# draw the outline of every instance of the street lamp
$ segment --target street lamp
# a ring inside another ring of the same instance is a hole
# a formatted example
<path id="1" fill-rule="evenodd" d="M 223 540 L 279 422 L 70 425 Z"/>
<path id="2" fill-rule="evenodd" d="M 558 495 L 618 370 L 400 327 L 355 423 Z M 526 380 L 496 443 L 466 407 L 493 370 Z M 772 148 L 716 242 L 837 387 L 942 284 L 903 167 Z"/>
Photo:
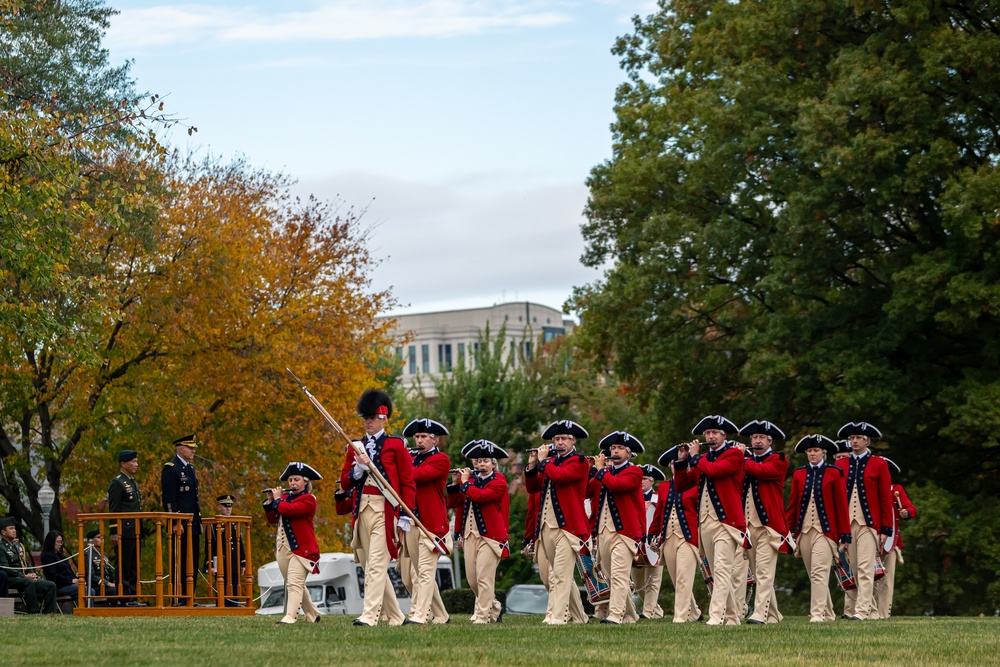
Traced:
<path id="1" fill-rule="evenodd" d="M 43 537 L 48 535 L 50 523 L 50 514 L 55 498 L 55 492 L 50 486 L 47 479 L 45 479 L 38 493 L 38 499 L 42 512 L 43 524 L 44 528 Z"/>

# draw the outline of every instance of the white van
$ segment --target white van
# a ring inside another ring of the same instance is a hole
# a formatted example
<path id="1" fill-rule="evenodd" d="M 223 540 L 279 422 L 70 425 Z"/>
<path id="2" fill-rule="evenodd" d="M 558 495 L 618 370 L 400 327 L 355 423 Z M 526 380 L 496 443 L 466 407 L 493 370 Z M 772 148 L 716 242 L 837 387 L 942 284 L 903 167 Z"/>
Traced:
<path id="1" fill-rule="evenodd" d="M 308 593 L 321 614 L 340 614 L 361 615 L 363 608 L 364 586 L 365 577 L 361 566 L 355 563 L 353 554 L 343 553 L 323 553 L 320 557 L 318 573 L 307 575 L 306 584 Z M 261 615 L 284 614 L 284 582 L 276 562 L 269 562 L 258 569 L 258 583 L 261 594 L 261 606 L 255 613 Z M 438 585 L 441 591 L 454 588 L 454 577 L 452 561 L 443 555 L 439 559 L 436 576 Z M 389 566 L 388 572 L 395 589 L 400 607 L 404 614 L 409 613 L 410 598 L 393 561 Z"/>

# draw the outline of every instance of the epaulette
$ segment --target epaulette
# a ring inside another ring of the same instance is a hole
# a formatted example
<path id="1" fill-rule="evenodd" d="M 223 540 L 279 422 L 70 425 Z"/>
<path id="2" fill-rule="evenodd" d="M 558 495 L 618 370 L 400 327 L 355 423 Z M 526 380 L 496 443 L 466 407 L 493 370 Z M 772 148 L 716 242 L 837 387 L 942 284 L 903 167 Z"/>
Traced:
<path id="1" fill-rule="evenodd" d="M 785 454 L 781 452 L 773 452 L 772 453 L 778 455 L 781 460 L 785 460 L 786 458 Z"/>
<path id="2" fill-rule="evenodd" d="M 164 467 L 170 466 L 173 467 L 174 465 L 175 464 L 171 461 L 169 461 L 164 463 Z"/>
<path id="3" fill-rule="evenodd" d="M 580 461 L 581 461 L 585 462 L 587 459 L 586 455 L 584 455 L 578 452 L 576 455 Z"/>

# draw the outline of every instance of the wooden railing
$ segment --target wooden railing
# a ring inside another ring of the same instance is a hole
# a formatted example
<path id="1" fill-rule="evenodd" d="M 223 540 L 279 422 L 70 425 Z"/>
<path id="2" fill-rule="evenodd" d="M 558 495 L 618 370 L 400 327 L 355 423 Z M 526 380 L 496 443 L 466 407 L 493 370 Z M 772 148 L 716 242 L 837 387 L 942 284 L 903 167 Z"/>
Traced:
<path id="1" fill-rule="evenodd" d="M 228 598 L 235 605 L 252 609 L 253 566 L 250 536 L 250 517 L 236 516 L 202 518 L 202 536 L 193 537 L 193 515 L 188 513 L 150 512 L 131 513 L 82 513 L 77 516 L 78 543 L 86 546 L 85 534 L 87 525 L 96 523 L 100 533 L 105 539 L 104 553 L 110 556 L 116 572 L 117 589 L 109 591 L 103 558 L 99 570 L 91 576 L 99 582 L 95 592 L 87 591 L 86 562 L 86 547 L 80 548 L 78 558 L 79 586 L 78 610 L 86 610 L 99 601 L 103 604 L 110 602 L 122 605 L 142 603 L 144 607 L 161 610 L 177 607 L 192 608 L 205 605 L 224 607 Z M 209 582 L 210 596 L 196 597 L 197 574 L 203 564 L 193 562 L 193 539 L 203 540 L 213 528 L 223 536 L 215 541 L 215 553 L 205 553 L 205 561 L 214 564 L 214 581 Z M 109 538 L 113 527 L 120 546 L 123 540 L 135 540 L 135 593 L 127 593 L 123 588 L 122 546 L 115 549 Z M 153 572 L 142 570 L 143 541 L 148 542 L 150 537 L 155 537 L 153 565 Z M 229 572 L 235 568 L 230 558 L 225 558 L 224 547 L 230 544 L 231 538 L 245 557 L 239 559 L 240 572 Z M 179 581 L 178 553 L 185 558 L 185 581 Z M 126 521 L 134 521 L 135 536 L 123 536 Z M 142 535 L 152 527 L 152 535 Z"/>

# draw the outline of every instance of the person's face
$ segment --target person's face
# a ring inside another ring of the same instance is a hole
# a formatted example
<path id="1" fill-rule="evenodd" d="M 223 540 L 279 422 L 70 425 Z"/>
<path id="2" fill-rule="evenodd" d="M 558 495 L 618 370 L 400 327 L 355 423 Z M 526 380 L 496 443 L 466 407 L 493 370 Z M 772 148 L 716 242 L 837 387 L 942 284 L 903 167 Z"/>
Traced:
<path id="1" fill-rule="evenodd" d="M 765 451 L 769 446 L 770 448 L 773 439 L 765 434 L 756 433 L 751 436 L 751 441 L 750 445 L 753 450 L 761 452 Z"/>
<path id="2" fill-rule="evenodd" d="M 472 465 L 478 473 L 485 476 L 493 472 L 494 468 L 493 460 L 489 458 L 477 458 L 472 460 Z"/>
<path id="3" fill-rule="evenodd" d="M 16 538 L 16 526 L 8 526 L 4 527 L 0 533 L 5 539 L 12 541 Z"/>
<path id="4" fill-rule="evenodd" d="M 56 552 L 60 551 L 63 546 L 63 537 L 60 535 L 55 538 L 54 544 L 54 548 Z"/>
<path id="5" fill-rule="evenodd" d="M 297 475 L 291 475 L 287 480 L 289 487 L 293 493 L 299 493 L 305 488 L 306 482 L 305 478 L 301 476 Z"/>
<path id="6" fill-rule="evenodd" d="M 137 471 L 139 466 L 137 457 L 136 459 L 122 463 L 122 468 L 124 472 L 130 476 L 134 476 Z"/>
<path id="7" fill-rule="evenodd" d="M 815 447 L 810 447 L 806 449 L 806 454 L 808 462 L 812 465 L 817 465 L 825 459 L 826 452 L 823 448 Z"/>
<path id="8" fill-rule="evenodd" d="M 565 453 L 572 450 L 575 445 L 576 437 L 572 435 L 562 434 L 558 434 L 553 437 L 552 441 L 553 445 L 557 452 L 561 453 Z"/>
<path id="9" fill-rule="evenodd" d="M 868 447 L 871 439 L 867 436 L 861 435 L 851 435 L 849 438 L 849 443 L 854 454 L 863 454 Z"/>
<path id="10" fill-rule="evenodd" d="M 384 429 L 384 418 L 381 416 L 372 416 L 370 417 L 363 417 L 364 428 L 367 435 L 374 435 Z"/>
<path id="11" fill-rule="evenodd" d="M 423 452 L 428 451 L 436 446 L 438 442 L 438 437 L 427 433 L 416 433 L 414 437 L 415 446 L 418 451 Z"/>
<path id="12" fill-rule="evenodd" d="M 628 448 L 620 444 L 614 444 L 610 446 L 610 458 L 616 462 L 622 462 L 628 460 L 630 453 Z"/>
<path id="13" fill-rule="evenodd" d="M 231 505 L 219 505 L 218 511 L 220 516 L 231 516 L 233 509 Z"/>
<path id="14" fill-rule="evenodd" d="M 704 437 L 706 442 L 716 447 L 721 446 L 725 440 L 725 432 L 721 430 L 713 429 L 704 430 Z"/>
<path id="15" fill-rule="evenodd" d="M 654 479 L 648 476 L 644 476 L 642 482 L 642 491 L 647 492 L 652 489 L 654 483 Z"/>
<path id="16" fill-rule="evenodd" d="M 99 534 L 92 539 L 93 545 L 98 549 L 102 549 L 104 541 L 102 536 Z"/>
<path id="17" fill-rule="evenodd" d="M 177 454 L 186 462 L 190 463 L 193 461 L 195 454 L 195 449 L 185 445 L 178 445 L 177 448 Z"/>

